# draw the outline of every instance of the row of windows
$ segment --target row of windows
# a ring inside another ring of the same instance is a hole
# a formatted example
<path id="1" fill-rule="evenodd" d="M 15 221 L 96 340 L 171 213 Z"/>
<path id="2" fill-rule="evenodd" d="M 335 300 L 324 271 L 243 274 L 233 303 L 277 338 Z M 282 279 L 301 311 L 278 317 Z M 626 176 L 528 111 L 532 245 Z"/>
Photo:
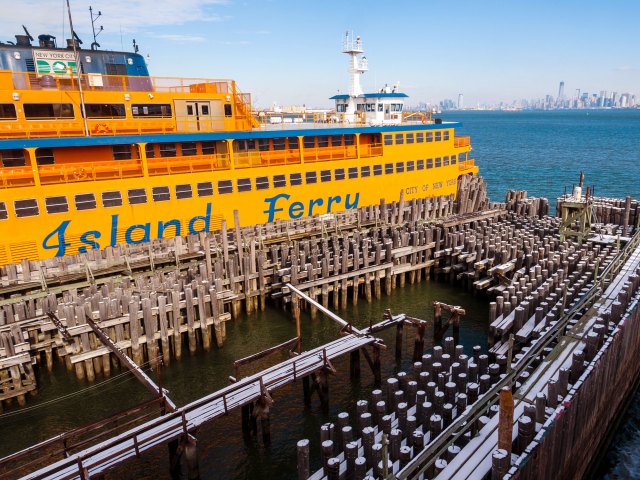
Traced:
<path id="1" fill-rule="evenodd" d="M 336 181 L 389 174 L 415 171 L 457 164 L 458 158 L 454 155 L 431 159 L 370 165 L 354 167 L 331 169 L 301 173 L 286 174 L 237 179 L 236 186 L 238 192 L 267 189 L 303 185 L 303 180 L 307 184 Z M 176 199 L 188 199 L 194 196 L 203 197 L 214 195 L 214 182 L 201 182 L 196 184 L 195 193 L 192 184 L 176 184 L 173 190 Z M 35 216 L 40 213 L 37 199 L 25 199 L 14 201 L 15 214 L 17 218 Z M 48 214 L 69 212 L 69 203 L 66 196 L 45 197 L 45 209 Z M 97 208 L 97 199 L 95 193 L 83 193 L 72 196 L 76 211 L 88 210 Z M 100 194 L 103 208 L 123 206 L 123 193 L 119 191 L 107 191 Z M 134 188 L 126 191 L 127 202 L 131 205 L 149 203 L 148 190 L 142 188 Z M 171 197 L 171 190 L 169 186 L 157 186 L 151 188 L 151 200 L 155 202 L 169 201 Z M 219 180 L 217 184 L 217 194 L 228 194 L 233 192 L 234 186 L 232 180 Z M 0 219 L 8 219 L 8 214 L 6 204 L 0 201 Z M 464 160 L 461 154 L 460 161 Z"/>
<path id="2" fill-rule="evenodd" d="M 434 132 L 430 131 L 424 132 L 388 134 L 384 134 L 384 145 L 393 145 L 394 143 L 397 145 L 419 143 L 438 141 L 448 141 L 450 137 L 450 133 L 448 129 L 442 131 L 438 130 Z"/>
<path id="3" fill-rule="evenodd" d="M 24 103 L 23 108 L 25 119 L 58 118 L 75 118 L 73 103 Z M 126 118 L 126 109 L 124 104 L 101 104 L 85 103 L 85 110 L 87 118 Z M 170 104 L 131 104 L 132 117 L 172 117 L 172 108 Z M 0 120 L 16 120 L 17 116 L 16 109 L 14 104 L 0 104 Z"/>

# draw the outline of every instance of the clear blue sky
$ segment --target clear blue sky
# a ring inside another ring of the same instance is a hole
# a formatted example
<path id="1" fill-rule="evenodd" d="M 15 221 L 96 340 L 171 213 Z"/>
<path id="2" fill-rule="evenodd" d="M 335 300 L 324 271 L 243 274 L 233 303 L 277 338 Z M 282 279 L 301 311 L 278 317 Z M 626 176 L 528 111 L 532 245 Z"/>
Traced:
<path id="1" fill-rule="evenodd" d="M 257 0 L 253 1 L 187 0 L 71 0 L 75 28 L 88 47 L 91 41 L 88 5 L 103 12 L 97 23 L 106 29 L 97 39 L 105 49 L 129 48 L 134 37 L 145 56 L 149 54 L 151 75 L 236 79 L 241 90 L 252 93 L 257 106 L 267 106 L 275 101 L 284 105 L 330 106 L 329 96 L 348 89 L 347 56 L 340 53 L 341 35 L 349 29 L 362 37 L 371 70 L 362 78 L 365 90 L 400 81 L 401 89 L 411 97 L 409 103 L 434 102 L 464 93 L 466 105 L 557 95 L 559 81 L 564 79 L 566 95 L 572 96 L 576 88 L 593 93 L 602 90 L 640 94 L 640 0 L 578 1 L 461 0 L 457 1 L 311 1 Z M 25 23 L 34 37 L 46 31 L 62 38 L 63 0 L 0 0 L 2 40 L 12 39 Z"/>

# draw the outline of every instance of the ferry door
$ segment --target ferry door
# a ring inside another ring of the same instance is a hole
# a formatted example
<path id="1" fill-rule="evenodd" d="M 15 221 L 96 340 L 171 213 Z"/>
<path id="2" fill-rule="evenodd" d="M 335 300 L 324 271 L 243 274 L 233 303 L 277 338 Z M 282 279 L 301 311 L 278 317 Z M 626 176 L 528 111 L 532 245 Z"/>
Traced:
<path id="1" fill-rule="evenodd" d="M 208 131 L 212 130 L 212 123 L 211 106 L 209 101 L 186 101 L 185 104 L 186 109 L 185 111 L 186 131 Z"/>

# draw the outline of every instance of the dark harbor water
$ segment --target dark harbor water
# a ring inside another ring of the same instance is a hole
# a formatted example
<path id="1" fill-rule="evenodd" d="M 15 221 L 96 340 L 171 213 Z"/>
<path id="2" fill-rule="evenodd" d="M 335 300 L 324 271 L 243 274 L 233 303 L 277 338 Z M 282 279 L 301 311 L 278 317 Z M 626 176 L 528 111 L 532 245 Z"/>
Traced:
<path id="1" fill-rule="evenodd" d="M 581 170 L 585 172 L 587 185 L 594 185 L 597 195 L 640 197 L 640 110 L 630 111 L 478 112 L 452 112 L 441 115 L 443 119 L 464 122 L 460 133 L 471 135 L 475 158 L 486 181 L 492 200 L 502 201 L 507 189 L 526 189 L 530 196 L 546 196 L 552 201 L 575 183 Z M 242 439 L 239 411 L 203 426 L 198 435 L 202 478 L 225 479 L 296 479 L 295 444 L 300 438 L 311 438 L 311 452 L 319 452 L 319 426 L 345 409 L 351 412 L 356 399 L 368 398 L 374 384 L 366 363 L 362 361 L 362 378 L 356 384 L 349 381 L 348 357 L 334 363 L 339 374 L 330 380 L 330 413 L 322 413 L 316 396 L 310 409 L 303 406 L 301 384 L 293 384 L 275 392 L 271 419 L 272 442 L 270 448 L 263 448 L 260 438 Z M 0 457 L 76 427 L 105 417 L 149 398 L 147 392 L 129 375 L 100 379 L 91 387 L 66 373 L 64 366 L 56 363 L 55 375 L 48 375 L 42 368 L 38 373 L 39 395 L 29 401 L 29 407 L 19 412 L 9 411 L 0 417 Z M 295 336 L 295 326 L 288 313 L 273 307 L 264 312 L 227 323 L 227 341 L 224 348 L 189 356 L 185 347 L 181 362 L 174 361 L 162 371 L 163 382 L 175 403 L 182 405 L 227 385 L 234 360 L 278 344 Z M 463 306 L 467 311 L 461 330 L 461 341 L 468 350 L 475 344 L 486 345 L 488 310 L 486 300 L 474 298 L 463 291 L 432 281 L 394 290 L 393 295 L 372 304 L 360 303 L 338 314 L 360 326 L 378 322 L 385 308 L 427 319 L 432 319 L 431 302 L 435 300 Z M 601 478 L 637 478 L 640 473 L 640 397 L 635 399 L 607 455 Z M 110 478 L 168 478 L 167 449 L 159 448 L 119 468 Z M 303 314 L 303 349 L 310 349 L 336 337 L 339 330 L 332 321 L 321 318 L 313 322 Z M 383 358 L 384 376 L 397 369 L 388 351 Z M 411 351 L 413 339 L 411 329 L 405 329 L 405 351 Z M 391 331 L 381 335 L 390 346 L 394 342 Z M 316 470 L 319 462 L 317 455 L 311 469 Z M 270 365 L 284 357 L 269 359 Z"/>

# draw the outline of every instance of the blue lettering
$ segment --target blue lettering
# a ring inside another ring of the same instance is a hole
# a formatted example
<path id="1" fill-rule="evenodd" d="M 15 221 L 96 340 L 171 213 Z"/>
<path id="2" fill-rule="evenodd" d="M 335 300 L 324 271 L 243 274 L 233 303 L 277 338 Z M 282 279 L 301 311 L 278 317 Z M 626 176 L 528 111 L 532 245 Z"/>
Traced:
<path id="1" fill-rule="evenodd" d="M 150 222 L 145 224 L 139 224 L 133 225 L 128 228 L 125 233 L 125 241 L 130 244 L 138 244 L 148 242 L 150 241 Z M 140 239 L 136 240 L 133 239 L 133 233 L 138 229 L 143 231 L 143 235 Z"/>
<path id="2" fill-rule="evenodd" d="M 313 216 L 314 215 L 313 211 L 313 207 L 316 205 L 320 206 L 324 203 L 322 199 L 311 199 L 309 205 L 309 216 Z"/>
<path id="3" fill-rule="evenodd" d="M 296 219 L 301 217 L 304 213 L 304 204 L 300 202 L 294 202 L 290 205 L 289 210 L 289 216 L 292 218 Z"/>
<path id="4" fill-rule="evenodd" d="M 201 232 L 208 232 L 210 229 L 211 205 L 211 203 L 207 203 L 206 212 L 205 216 L 196 216 L 192 218 L 189 222 L 188 227 L 190 234 L 195 234 Z M 199 220 L 203 220 L 204 224 L 203 228 L 200 230 L 195 230 L 195 223 Z"/>
<path id="5" fill-rule="evenodd" d="M 110 241 L 111 239 L 110 245 L 114 248 L 117 244 L 117 238 L 118 218 L 118 214 L 113 214 L 111 220 L 111 232 Z"/>
<path id="6" fill-rule="evenodd" d="M 59 257 L 64 256 L 66 251 L 66 247 L 70 246 L 70 243 L 65 243 L 65 232 L 67 228 L 70 223 L 70 220 L 66 220 L 61 223 L 58 227 L 45 237 L 42 243 L 42 247 L 47 250 L 58 249 L 54 256 Z M 54 238 L 57 243 L 50 244 L 48 243 Z"/>
<path id="7" fill-rule="evenodd" d="M 279 199 L 283 198 L 287 201 L 290 197 L 290 195 L 283 193 L 269 198 L 265 198 L 265 202 L 269 203 L 268 210 L 262 212 L 268 214 L 267 222 L 271 222 L 274 221 L 276 211 L 277 212 L 283 211 L 283 208 L 275 208 L 276 203 Z"/>
<path id="8" fill-rule="evenodd" d="M 355 194 L 355 199 L 351 203 L 350 200 L 351 194 L 347 194 L 346 198 L 345 199 L 345 208 L 348 209 L 353 209 L 357 208 L 359 200 L 359 192 Z"/>
<path id="9" fill-rule="evenodd" d="M 328 202 L 327 209 L 327 213 L 330 213 L 332 208 L 332 205 L 334 202 L 338 204 L 342 201 L 341 196 L 338 195 L 336 196 L 329 197 Z"/>
<path id="10" fill-rule="evenodd" d="M 164 238 L 166 228 L 172 226 L 175 228 L 173 236 L 175 237 L 180 236 L 181 228 L 180 220 L 173 219 L 165 222 L 161 221 L 158 222 L 158 238 Z M 170 238 L 172 237 L 167 237 Z"/>
<path id="11" fill-rule="evenodd" d="M 78 248 L 79 253 L 87 253 L 87 246 L 91 249 L 100 249 L 100 244 L 88 237 L 92 236 L 96 239 L 101 237 L 101 233 L 98 231 L 87 231 L 80 236 L 80 241 L 86 245 L 86 246 L 82 246 Z"/>

